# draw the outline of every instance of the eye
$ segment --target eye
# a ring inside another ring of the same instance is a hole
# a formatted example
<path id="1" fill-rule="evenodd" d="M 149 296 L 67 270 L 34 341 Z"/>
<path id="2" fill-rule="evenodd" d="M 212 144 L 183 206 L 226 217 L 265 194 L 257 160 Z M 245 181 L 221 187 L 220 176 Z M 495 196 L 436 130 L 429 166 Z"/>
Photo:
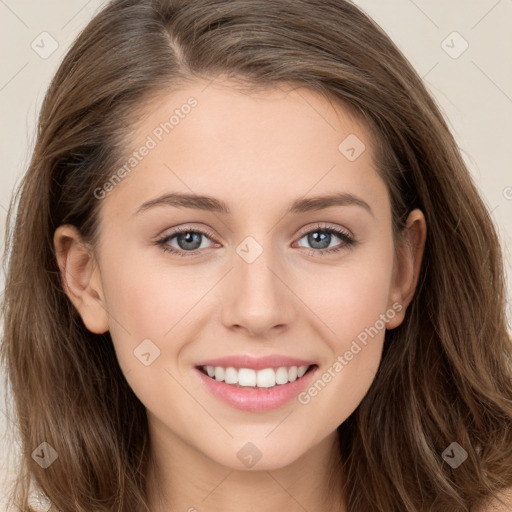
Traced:
<path id="1" fill-rule="evenodd" d="M 318 224 L 314 229 L 307 232 L 300 238 L 299 242 L 304 239 L 315 250 L 309 250 L 308 253 L 314 255 L 320 255 L 331 254 L 347 248 L 355 244 L 355 242 L 352 236 L 346 231 L 340 228 L 328 227 Z M 342 242 L 333 248 L 328 246 L 337 238 Z M 300 248 L 305 246 L 299 245 Z"/>
<path id="2" fill-rule="evenodd" d="M 181 256 L 190 256 L 198 253 L 200 249 L 204 249 L 203 241 L 206 239 L 213 239 L 213 234 L 212 233 L 198 229 L 186 228 L 178 228 L 156 242 L 164 251 Z M 170 244 L 170 243 L 174 238 L 177 247 Z"/>
<path id="3" fill-rule="evenodd" d="M 325 226 L 319 224 L 303 234 L 298 243 L 305 238 L 311 249 L 299 244 L 298 246 L 307 249 L 308 254 L 315 255 L 324 255 L 334 253 L 350 247 L 356 243 L 350 233 L 340 228 Z M 215 237 L 210 231 L 189 227 L 184 227 L 176 229 L 162 238 L 155 242 L 165 251 L 180 256 L 193 256 L 199 254 L 201 250 L 209 246 L 202 243 L 208 240 L 212 241 Z M 330 248 L 331 244 L 337 237 L 342 242 Z"/>

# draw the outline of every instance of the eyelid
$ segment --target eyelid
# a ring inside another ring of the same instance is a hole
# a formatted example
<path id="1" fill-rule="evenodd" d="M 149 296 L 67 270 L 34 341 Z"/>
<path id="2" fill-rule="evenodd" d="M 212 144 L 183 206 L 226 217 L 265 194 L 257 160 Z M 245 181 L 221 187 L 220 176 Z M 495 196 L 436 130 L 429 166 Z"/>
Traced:
<path id="1" fill-rule="evenodd" d="M 221 237 L 219 237 L 209 229 L 201 225 L 187 224 L 183 226 L 179 226 L 165 230 L 163 234 L 157 236 L 157 240 L 159 240 L 171 238 L 183 232 L 198 232 L 202 234 L 207 236 L 212 242 Z"/>
<path id="2" fill-rule="evenodd" d="M 323 222 L 317 222 L 312 225 L 309 225 L 302 229 L 301 229 L 300 233 L 297 237 L 301 238 L 305 235 L 316 229 L 319 230 L 331 230 L 345 234 L 348 238 L 354 239 L 354 235 L 346 228 L 339 226 L 333 225 Z"/>

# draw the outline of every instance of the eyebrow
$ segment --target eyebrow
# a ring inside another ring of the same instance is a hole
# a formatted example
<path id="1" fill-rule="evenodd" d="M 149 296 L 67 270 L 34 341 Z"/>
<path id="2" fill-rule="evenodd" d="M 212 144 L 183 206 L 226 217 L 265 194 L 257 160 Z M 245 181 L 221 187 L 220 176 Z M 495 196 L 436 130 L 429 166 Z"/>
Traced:
<path id="1" fill-rule="evenodd" d="M 187 193 L 167 193 L 143 203 L 134 214 L 137 215 L 147 210 L 157 206 L 167 206 L 197 209 L 226 214 L 230 214 L 231 211 L 227 203 L 221 200 L 210 196 Z M 300 213 L 324 209 L 335 206 L 358 206 L 363 208 L 369 212 L 372 216 L 374 215 L 371 208 L 367 202 L 351 193 L 334 193 L 326 195 L 298 199 L 293 202 L 285 213 Z"/>

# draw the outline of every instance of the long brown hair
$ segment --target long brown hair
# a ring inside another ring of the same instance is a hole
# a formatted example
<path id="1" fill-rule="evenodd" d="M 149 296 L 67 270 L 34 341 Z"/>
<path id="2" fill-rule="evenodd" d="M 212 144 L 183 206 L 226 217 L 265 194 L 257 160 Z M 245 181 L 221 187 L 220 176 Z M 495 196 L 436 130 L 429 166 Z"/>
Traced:
<path id="1" fill-rule="evenodd" d="M 418 288 L 402 325 L 386 333 L 382 362 L 372 386 L 356 411 L 338 428 L 349 512 L 469 511 L 512 483 L 512 350 L 506 322 L 506 299 L 500 246 L 489 213 L 478 194 L 444 118 L 413 68 L 380 27 L 349 1 L 341 0 L 114 0 L 95 16 L 72 46 L 51 83 L 40 112 L 36 144 L 30 165 L 12 200 L 7 222 L 5 265 L 4 334 L 1 352 L 14 398 L 13 422 L 18 426 L 23 453 L 12 503 L 28 511 L 27 485 L 33 480 L 61 512 L 120 511 L 147 511 L 146 496 L 149 439 L 145 409 L 126 382 L 118 364 L 109 333 L 99 335 L 89 332 L 64 292 L 53 245 L 53 233 L 60 224 L 74 224 L 92 245 L 98 238 L 98 214 L 101 204 L 94 195 L 125 158 L 126 142 L 140 110 L 151 97 L 198 77 L 212 79 L 221 73 L 237 78 L 248 88 L 285 83 L 308 87 L 353 110 L 373 135 L 377 167 L 389 188 L 395 233 L 399 233 L 410 210 L 419 207 L 425 214 L 428 232 Z M 58 454 L 58 460 L 44 470 L 30 455 L 45 440 Z M 467 460 L 454 470 L 441 455 L 455 441 L 468 453 Z M 341 484 L 333 477 L 330 483 L 335 493 Z"/>

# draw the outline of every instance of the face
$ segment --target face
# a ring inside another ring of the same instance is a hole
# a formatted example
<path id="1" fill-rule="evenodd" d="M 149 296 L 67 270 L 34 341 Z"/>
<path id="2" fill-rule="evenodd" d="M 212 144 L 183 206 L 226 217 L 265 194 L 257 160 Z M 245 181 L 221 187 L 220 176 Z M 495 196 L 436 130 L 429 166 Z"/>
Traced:
<path id="1" fill-rule="evenodd" d="M 129 151 L 134 159 L 121 174 L 123 179 L 101 199 L 101 238 L 95 252 L 97 266 L 90 280 L 97 301 L 75 301 L 87 326 L 96 333 L 109 329 L 121 367 L 131 388 L 147 409 L 152 433 L 162 439 L 178 441 L 224 466 L 241 469 L 251 468 L 250 457 L 260 457 L 256 469 L 274 469 L 294 462 L 331 435 L 357 407 L 369 389 L 379 365 L 386 328 L 395 328 L 402 320 L 410 295 L 413 259 L 403 262 L 394 245 L 388 189 L 376 170 L 368 131 L 344 110 L 311 90 L 278 88 L 249 94 L 240 91 L 232 81 L 209 84 L 197 82 L 155 101 L 138 124 Z"/>

